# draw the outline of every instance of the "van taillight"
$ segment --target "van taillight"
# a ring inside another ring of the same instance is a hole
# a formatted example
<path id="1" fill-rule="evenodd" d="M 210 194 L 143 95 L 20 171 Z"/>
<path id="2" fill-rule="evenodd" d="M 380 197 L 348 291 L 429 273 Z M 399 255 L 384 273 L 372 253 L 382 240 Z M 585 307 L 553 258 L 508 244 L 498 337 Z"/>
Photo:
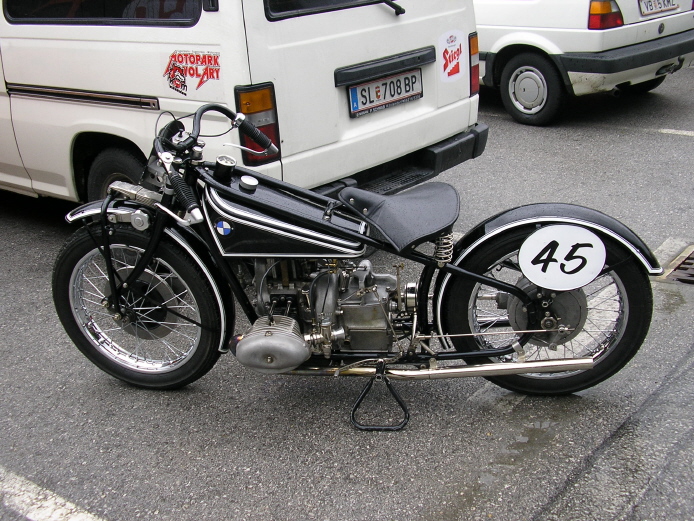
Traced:
<path id="1" fill-rule="evenodd" d="M 479 54 L 478 37 L 477 33 L 471 33 L 469 36 L 469 51 L 470 57 L 469 61 L 470 65 L 470 96 L 473 96 L 479 93 L 480 84 L 479 69 Z"/>
<path id="2" fill-rule="evenodd" d="M 591 0 L 589 14 L 588 29 L 603 30 L 623 26 L 624 24 L 622 14 L 615 0 Z"/>
<path id="3" fill-rule="evenodd" d="M 280 149 L 280 136 L 273 83 L 265 83 L 256 85 L 235 87 L 236 110 L 246 115 L 246 119 L 253 124 L 261 131 L 270 138 L 273 143 Z M 265 156 L 256 155 L 243 151 L 242 156 L 244 164 L 248 166 L 257 166 L 279 160 L 281 153 Z M 262 151 L 261 147 L 244 135 L 240 134 L 241 145 L 252 150 Z"/>

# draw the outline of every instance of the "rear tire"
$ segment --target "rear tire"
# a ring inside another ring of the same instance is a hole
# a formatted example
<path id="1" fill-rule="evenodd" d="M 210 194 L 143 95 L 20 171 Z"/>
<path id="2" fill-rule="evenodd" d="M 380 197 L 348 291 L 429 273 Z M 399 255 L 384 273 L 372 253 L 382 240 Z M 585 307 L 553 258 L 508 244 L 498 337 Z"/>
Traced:
<path id="1" fill-rule="evenodd" d="M 123 317 L 115 317 L 115 311 L 105 308 L 103 303 L 111 295 L 104 259 L 97 246 L 102 244 L 101 227 L 95 225 L 77 231 L 58 254 L 53 273 L 53 296 L 58 315 L 66 331 L 79 350 L 91 361 L 106 373 L 131 384 L 150 389 L 173 389 L 182 387 L 200 378 L 211 369 L 219 357 L 220 330 L 219 309 L 208 281 L 185 251 L 173 243 L 163 241 L 146 269 L 128 291 L 123 291 L 121 302 Z M 121 279 L 125 279 L 148 243 L 148 237 L 127 227 L 117 227 L 110 240 L 113 265 Z"/>
<path id="2" fill-rule="evenodd" d="M 524 346 L 527 362 L 559 358 L 595 357 L 594 369 L 583 371 L 496 376 L 487 378 L 501 387 L 521 393 L 540 395 L 558 395 L 567 394 L 591 387 L 615 374 L 636 354 L 648 331 L 652 314 L 652 293 L 649 279 L 642 267 L 626 249 L 608 238 L 603 237 L 607 255 L 606 265 L 616 267 L 578 290 L 558 293 L 549 311 L 563 317 L 579 330 L 561 343 L 551 346 L 545 333 L 535 335 Z M 441 333 L 450 335 L 489 332 L 501 333 L 497 336 L 453 337 L 445 342 L 460 352 L 501 348 L 520 337 L 517 318 L 522 314 L 518 299 L 487 286 L 457 277 L 445 278 L 440 289 L 444 292 L 439 312 Z M 489 276 L 520 287 L 532 295 L 538 291 L 522 275 L 517 264 L 517 252 L 526 237 L 533 232 L 533 228 L 510 231 L 489 241 L 460 263 L 460 268 Z M 467 363 L 510 363 L 518 360 L 516 354 L 492 358 L 470 358 Z"/>
<path id="3" fill-rule="evenodd" d="M 134 184 L 138 184 L 142 176 L 145 165 L 142 159 L 125 150 L 117 148 L 110 148 L 99 153 L 94 160 L 89 170 L 87 185 L 87 197 L 89 201 L 99 200 L 106 197 L 109 185 L 115 181 L 126 181 Z"/>

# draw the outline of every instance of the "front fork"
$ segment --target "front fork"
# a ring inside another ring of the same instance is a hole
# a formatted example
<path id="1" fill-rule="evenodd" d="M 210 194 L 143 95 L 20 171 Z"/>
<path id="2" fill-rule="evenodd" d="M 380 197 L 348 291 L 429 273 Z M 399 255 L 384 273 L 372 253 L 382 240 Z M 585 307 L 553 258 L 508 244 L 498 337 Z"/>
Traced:
<path id="1" fill-rule="evenodd" d="M 121 279 L 114 268 L 111 253 L 111 238 L 114 233 L 114 226 L 108 219 L 108 209 L 114 198 L 114 194 L 109 194 L 104 200 L 101 208 L 100 223 L 102 235 L 99 249 L 105 261 L 111 295 L 104 301 L 104 306 L 118 316 L 125 317 L 125 311 L 121 306 L 121 291 L 130 288 L 145 270 L 151 261 L 162 239 L 167 223 L 167 216 L 162 213 L 155 219 L 152 234 L 146 248 L 125 280 Z M 164 205 L 171 202 L 163 200 Z M 164 199 L 173 197 L 165 195 Z"/>

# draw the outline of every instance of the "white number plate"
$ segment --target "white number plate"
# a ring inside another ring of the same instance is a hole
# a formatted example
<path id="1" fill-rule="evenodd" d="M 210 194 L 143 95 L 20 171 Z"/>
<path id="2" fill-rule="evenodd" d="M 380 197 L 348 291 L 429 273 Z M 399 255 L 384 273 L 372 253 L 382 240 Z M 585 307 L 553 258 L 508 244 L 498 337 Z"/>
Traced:
<path id="1" fill-rule="evenodd" d="M 350 116 L 354 118 L 360 116 L 389 108 L 400 104 L 419 99 L 423 96 L 423 90 L 421 70 L 417 69 L 350 87 L 348 90 L 350 106 Z"/>
<path id="2" fill-rule="evenodd" d="M 666 11 L 678 9 L 680 5 L 676 3 L 676 0 L 639 0 L 639 4 L 642 16 L 646 16 Z"/>
<path id="3" fill-rule="evenodd" d="M 585 228 L 569 225 L 551 225 L 539 229 L 525 239 L 519 251 L 518 260 L 523 275 L 534 284 L 543 288 L 560 291 L 567 291 L 580 288 L 592 282 L 604 268 L 606 257 L 606 251 L 603 243 L 597 235 Z"/>

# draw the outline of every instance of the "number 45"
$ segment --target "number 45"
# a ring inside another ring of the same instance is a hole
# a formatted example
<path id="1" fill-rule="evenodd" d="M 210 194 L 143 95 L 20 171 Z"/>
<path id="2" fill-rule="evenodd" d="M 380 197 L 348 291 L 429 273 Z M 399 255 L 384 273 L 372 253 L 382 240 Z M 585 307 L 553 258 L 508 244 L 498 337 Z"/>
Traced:
<path id="1" fill-rule="evenodd" d="M 576 254 L 582 248 L 593 248 L 593 245 L 589 243 L 578 243 L 574 244 L 564 258 L 562 264 L 555 256 L 560 243 L 554 240 L 546 245 L 530 263 L 534 265 L 542 265 L 541 271 L 545 274 L 552 263 L 558 263 L 560 269 L 564 274 L 571 275 L 578 273 L 587 265 L 588 261 L 585 257 Z M 580 261 L 578 265 L 571 269 L 567 269 L 567 264 L 576 260 Z"/>

